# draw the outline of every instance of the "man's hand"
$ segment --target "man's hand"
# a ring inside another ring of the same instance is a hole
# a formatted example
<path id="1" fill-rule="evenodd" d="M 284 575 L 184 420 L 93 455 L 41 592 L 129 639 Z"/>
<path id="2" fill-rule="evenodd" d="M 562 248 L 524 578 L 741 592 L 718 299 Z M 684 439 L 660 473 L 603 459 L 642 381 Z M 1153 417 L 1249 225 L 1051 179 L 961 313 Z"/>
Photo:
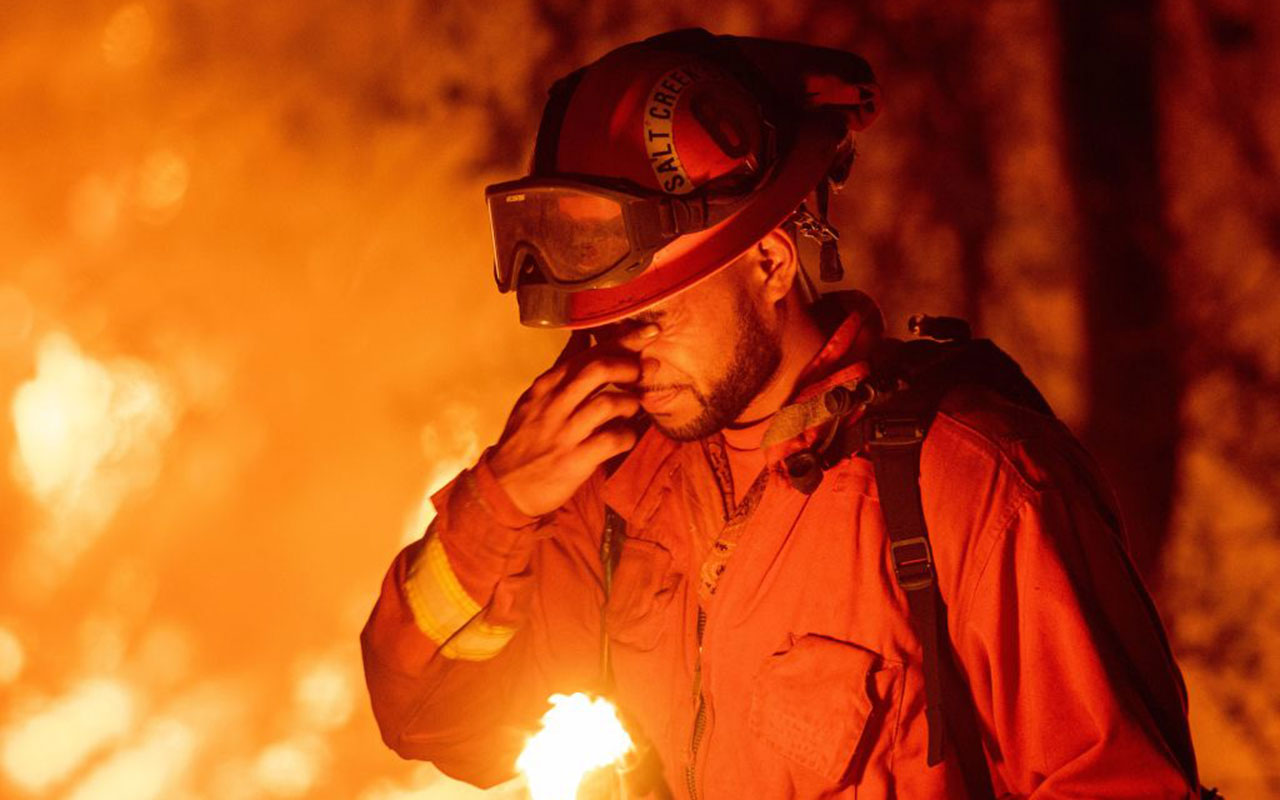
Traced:
<path id="1" fill-rule="evenodd" d="M 601 463 L 635 446 L 637 436 L 623 421 L 640 411 L 639 397 L 627 390 L 605 390 L 606 385 L 625 387 L 636 383 L 642 374 L 638 350 L 659 332 L 656 326 L 646 325 L 591 347 L 588 335 L 575 331 L 555 365 L 536 379 L 517 401 L 488 465 L 517 508 L 529 516 L 541 516 L 563 505 Z"/>

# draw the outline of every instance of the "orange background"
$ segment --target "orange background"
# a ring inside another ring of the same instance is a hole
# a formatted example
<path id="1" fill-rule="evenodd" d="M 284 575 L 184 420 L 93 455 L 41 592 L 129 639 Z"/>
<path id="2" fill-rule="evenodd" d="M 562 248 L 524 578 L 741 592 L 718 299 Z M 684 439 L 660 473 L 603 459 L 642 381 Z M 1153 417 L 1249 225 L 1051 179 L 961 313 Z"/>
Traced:
<path id="1" fill-rule="evenodd" d="M 597 4 L 575 0 L 268 4 L 207 0 L 8 2 L 0 30 L 0 780 L 4 798 L 449 798 L 470 796 L 426 766 L 405 764 L 380 745 L 364 695 L 356 637 L 389 560 L 429 518 L 424 496 L 494 440 L 513 399 L 557 352 L 563 337 L 519 328 L 512 299 L 492 291 L 482 185 L 521 174 L 545 88 L 553 78 L 627 40 L 693 23 L 721 32 L 776 35 L 858 50 L 876 67 L 886 94 L 886 115 L 860 138 L 860 163 L 834 211 L 852 281 L 880 298 L 896 331 L 912 311 L 961 314 L 1012 352 L 1115 477 L 1132 524 L 1135 552 L 1157 596 L 1188 677 L 1204 780 L 1239 798 L 1280 792 L 1280 532 L 1280 336 L 1280 12 L 1261 4 L 1167 0 L 1122 13 L 1084 2 L 1079 17 L 1048 2 L 745 2 Z M 1146 42 L 1150 81 L 1114 69 L 1127 41 Z M 1088 114 L 1096 84 L 1146 99 L 1135 106 Z M 1123 157 L 1109 178 L 1108 143 Z"/>

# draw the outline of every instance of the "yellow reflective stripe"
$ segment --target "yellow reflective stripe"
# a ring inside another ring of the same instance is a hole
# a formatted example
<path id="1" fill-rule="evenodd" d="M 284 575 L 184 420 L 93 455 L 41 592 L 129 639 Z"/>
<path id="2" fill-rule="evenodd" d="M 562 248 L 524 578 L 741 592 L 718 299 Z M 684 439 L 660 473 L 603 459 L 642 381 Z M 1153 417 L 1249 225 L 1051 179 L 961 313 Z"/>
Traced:
<path id="1" fill-rule="evenodd" d="M 486 660 L 497 655 L 516 633 L 515 628 L 490 624 L 478 618 L 467 625 L 442 647 L 440 652 L 449 659 L 477 661 Z"/>
<path id="2" fill-rule="evenodd" d="M 433 534 L 427 543 L 426 552 L 427 566 L 435 581 L 436 586 L 443 592 L 456 608 L 460 609 L 469 619 L 479 612 L 481 607 L 465 590 L 453 571 L 444 548 L 438 537 Z"/>
<path id="3" fill-rule="evenodd" d="M 405 585 L 406 598 L 419 628 L 439 646 L 480 613 L 480 606 L 467 594 L 453 572 L 442 544 L 434 534 L 429 534 L 423 551 L 411 566 Z"/>
<path id="4" fill-rule="evenodd" d="M 441 652 L 445 657 L 458 660 L 485 660 L 498 654 L 516 633 L 515 628 L 491 624 L 479 617 L 482 608 L 464 589 L 453 571 L 442 543 L 434 533 L 429 533 L 423 551 L 410 567 L 404 588 L 407 601 L 418 626 L 432 641 L 441 646 Z"/>

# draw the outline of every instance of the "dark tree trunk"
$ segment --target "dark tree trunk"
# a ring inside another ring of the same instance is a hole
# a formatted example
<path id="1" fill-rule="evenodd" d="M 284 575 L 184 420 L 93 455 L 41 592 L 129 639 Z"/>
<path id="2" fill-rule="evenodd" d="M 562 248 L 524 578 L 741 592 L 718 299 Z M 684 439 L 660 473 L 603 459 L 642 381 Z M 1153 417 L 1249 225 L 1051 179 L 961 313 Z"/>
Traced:
<path id="1" fill-rule="evenodd" d="M 1167 536 L 1174 489 L 1182 382 L 1177 365 L 1178 340 L 1165 265 L 1168 248 L 1159 165 L 1154 51 L 1158 27 L 1154 2 L 1113 3 L 1106 0 L 1079 0 L 1060 6 L 1063 46 L 1062 97 L 1069 133 L 1069 158 L 1083 240 L 1080 245 L 1084 268 L 1090 412 L 1083 436 L 1114 484 L 1128 525 L 1132 553 L 1142 574 L 1154 579 L 1162 546 Z"/>

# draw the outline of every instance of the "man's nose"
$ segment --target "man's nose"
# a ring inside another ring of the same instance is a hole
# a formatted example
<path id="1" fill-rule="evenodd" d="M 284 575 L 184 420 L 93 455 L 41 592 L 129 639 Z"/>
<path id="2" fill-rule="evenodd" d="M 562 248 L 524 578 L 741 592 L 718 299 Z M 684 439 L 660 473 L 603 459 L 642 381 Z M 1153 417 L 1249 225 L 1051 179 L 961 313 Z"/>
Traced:
<path id="1" fill-rule="evenodd" d="M 640 384 L 647 386 L 657 384 L 657 377 L 661 367 L 661 363 L 658 359 L 651 357 L 643 357 L 641 360 L 641 373 Z"/>

